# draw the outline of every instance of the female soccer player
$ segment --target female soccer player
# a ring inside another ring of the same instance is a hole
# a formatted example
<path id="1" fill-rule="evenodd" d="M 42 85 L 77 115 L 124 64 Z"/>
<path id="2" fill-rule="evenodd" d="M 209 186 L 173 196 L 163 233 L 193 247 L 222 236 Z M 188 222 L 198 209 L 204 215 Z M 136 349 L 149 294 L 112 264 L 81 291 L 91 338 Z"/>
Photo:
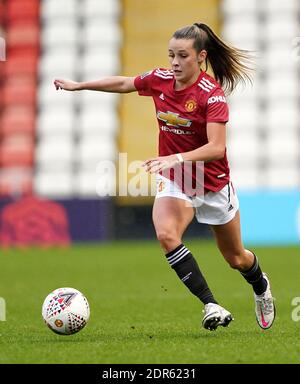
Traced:
<path id="1" fill-rule="evenodd" d="M 233 319 L 231 313 L 219 305 L 213 295 L 192 254 L 182 242 L 182 236 L 195 215 L 198 222 L 210 225 L 221 253 L 231 267 L 238 270 L 254 290 L 256 320 L 262 329 L 270 329 L 275 317 L 275 308 L 268 278 L 261 270 L 258 260 L 252 252 L 244 248 L 241 237 L 239 207 L 238 198 L 231 182 L 226 154 L 226 123 L 228 119 L 228 108 L 223 89 L 229 93 L 235 89 L 237 82 L 250 80 L 247 52 L 228 46 L 206 25 L 196 23 L 177 30 L 173 35 L 169 43 L 169 58 L 171 69 L 155 69 L 136 77 L 114 76 L 91 82 L 78 82 L 56 79 L 54 83 L 56 88 L 70 91 L 81 90 L 92 90 L 108 92 L 127 93 L 137 91 L 140 95 L 151 96 L 154 100 L 159 127 L 159 156 L 145 161 L 144 166 L 147 172 L 157 173 L 157 192 L 153 209 L 153 220 L 157 237 L 166 255 L 167 260 L 182 281 L 196 297 L 200 299 L 204 305 L 204 317 L 201 323 L 205 329 L 214 330 L 219 326 L 226 327 Z M 205 73 L 209 62 L 214 74 L 214 78 Z M 183 170 L 182 174 L 178 173 L 178 169 Z M 192 167 L 185 166 L 192 163 Z"/>

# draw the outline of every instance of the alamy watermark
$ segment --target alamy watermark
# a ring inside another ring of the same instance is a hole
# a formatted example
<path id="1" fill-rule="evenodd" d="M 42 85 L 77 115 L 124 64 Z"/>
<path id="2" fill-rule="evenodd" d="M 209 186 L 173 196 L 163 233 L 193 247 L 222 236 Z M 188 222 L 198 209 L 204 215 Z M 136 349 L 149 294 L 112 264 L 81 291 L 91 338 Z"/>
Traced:
<path id="1" fill-rule="evenodd" d="M 294 308 L 295 307 L 292 311 L 291 316 L 292 320 L 296 322 L 300 321 L 300 297 L 294 297 L 292 300 L 291 304 Z"/>
<path id="2" fill-rule="evenodd" d="M 177 163 L 171 167 L 164 169 L 158 174 L 148 174 L 143 166 L 143 161 L 136 160 L 129 163 L 127 153 L 120 153 L 117 162 L 107 160 L 97 163 L 95 185 L 96 192 L 99 197 L 116 196 L 129 196 L 133 197 L 142 196 L 155 196 L 157 192 L 163 192 L 164 190 L 170 192 L 182 191 L 189 196 L 195 196 L 200 197 L 204 195 L 204 162 L 200 161 L 195 162 L 187 161 L 182 164 Z M 167 182 L 172 179 L 172 183 Z"/>
<path id="3" fill-rule="evenodd" d="M 0 321 L 6 321 L 6 303 L 4 298 L 0 297 Z"/>
<path id="4" fill-rule="evenodd" d="M 300 36 L 299 36 L 292 38 L 292 59 L 296 61 L 300 61 Z"/>
<path id="5" fill-rule="evenodd" d="M 5 40 L 4 38 L 0 37 L 0 61 L 6 61 L 6 45 Z"/>

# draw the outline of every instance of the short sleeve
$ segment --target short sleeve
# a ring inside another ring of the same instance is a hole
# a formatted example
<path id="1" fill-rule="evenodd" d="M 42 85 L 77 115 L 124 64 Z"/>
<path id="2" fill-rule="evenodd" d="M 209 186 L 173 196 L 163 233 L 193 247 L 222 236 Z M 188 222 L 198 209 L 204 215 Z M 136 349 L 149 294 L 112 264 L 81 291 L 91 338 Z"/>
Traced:
<path id="1" fill-rule="evenodd" d="M 229 114 L 228 105 L 223 91 L 221 88 L 217 88 L 214 92 L 215 93 L 211 94 L 207 101 L 207 112 L 206 121 L 209 122 L 221 122 L 226 123 L 229 119 Z"/>
<path id="2" fill-rule="evenodd" d="M 134 80 L 134 84 L 136 89 L 137 89 L 139 95 L 144 96 L 152 96 L 153 76 L 153 70 L 146 72 L 141 75 L 137 76 Z"/>

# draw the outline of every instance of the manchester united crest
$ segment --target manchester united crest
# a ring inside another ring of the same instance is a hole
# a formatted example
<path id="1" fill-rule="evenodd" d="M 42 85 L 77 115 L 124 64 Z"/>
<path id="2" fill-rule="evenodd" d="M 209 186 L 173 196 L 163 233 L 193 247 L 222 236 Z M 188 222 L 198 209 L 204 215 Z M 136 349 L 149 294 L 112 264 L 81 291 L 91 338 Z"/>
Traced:
<path id="1" fill-rule="evenodd" d="M 197 108 L 197 104 L 195 100 L 189 99 L 191 100 L 187 100 L 185 104 L 185 110 L 188 112 L 192 112 Z"/>

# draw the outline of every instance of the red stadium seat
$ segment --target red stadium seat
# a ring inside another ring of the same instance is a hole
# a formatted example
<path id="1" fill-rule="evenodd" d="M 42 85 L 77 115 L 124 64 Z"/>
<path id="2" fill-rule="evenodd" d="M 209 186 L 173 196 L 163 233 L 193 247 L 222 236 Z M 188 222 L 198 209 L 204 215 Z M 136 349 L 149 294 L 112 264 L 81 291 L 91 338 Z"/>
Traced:
<path id="1" fill-rule="evenodd" d="M 15 74 L 17 75 L 10 76 L 6 76 L 2 83 L 2 87 L 30 87 L 35 88 L 37 87 L 37 83 L 36 76 L 35 74 L 19 74 L 21 75 Z"/>
<path id="2" fill-rule="evenodd" d="M 0 171 L 0 196 L 6 196 L 19 194 L 23 195 L 32 193 L 33 187 L 32 173 L 31 168 L 17 168 L 11 167 L 13 168 L 6 168 Z"/>
<path id="3" fill-rule="evenodd" d="M 35 111 L 32 106 L 22 105 L 14 105 L 4 109 L 0 118 L 0 133 L 1 137 L 3 137 L 12 134 L 18 133 L 22 133 L 34 135 L 35 125 Z"/>
<path id="4" fill-rule="evenodd" d="M 13 105 L 18 104 L 24 104 L 35 105 L 36 99 L 36 88 L 31 85 L 18 85 L 12 84 L 14 85 L 4 85 L 3 88 L 3 106 Z"/>
<path id="5" fill-rule="evenodd" d="M 12 76 L 18 74 L 18 75 L 25 74 L 36 74 L 37 68 L 38 58 L 38 54 L 36 53 L 31 54 L 30 50 L 24 52 L 22 51 L 19 53 L 15 51 L 7 56 L 7 60 L 4 66 L 3 75 L 4 77 L 12 75 Z"/>
<path id="6" fill-rule="evenodd" d="M 6 18 L 8 23 L 13 22 L 16 20 L 32 20 L 36 22 L 38 22 L 39 18 L 39 0 L 8 0 L 7 5 Z"/>
<path id="7" fill-rule="evenodd" d="M 4 25 L 5 19 L 5 6 L 3 1 L 1 0 L 0 1 L 0 28 L 2 24 L 3 25 Z"/>
<path id="8" fill-rule="evenodd" d="M 16 140 L 13 136 L 11 139 L 3 140 L 0 145 L 0 167 L 25 166 L 33 166 L 33 156 L 34 148 L 33 141 L 30 136 L 26 139 Z"/>
<path id="9" fill-rule="evenodd" d="M 6 41 L 8 49 L 16 47 L 27 47 L 25 46 L 34 47 L 39 46 L 39 28 L 38 24 L 25 22 L 18 22 L 10 26 L 7 30 L 6 37 Z"/>

